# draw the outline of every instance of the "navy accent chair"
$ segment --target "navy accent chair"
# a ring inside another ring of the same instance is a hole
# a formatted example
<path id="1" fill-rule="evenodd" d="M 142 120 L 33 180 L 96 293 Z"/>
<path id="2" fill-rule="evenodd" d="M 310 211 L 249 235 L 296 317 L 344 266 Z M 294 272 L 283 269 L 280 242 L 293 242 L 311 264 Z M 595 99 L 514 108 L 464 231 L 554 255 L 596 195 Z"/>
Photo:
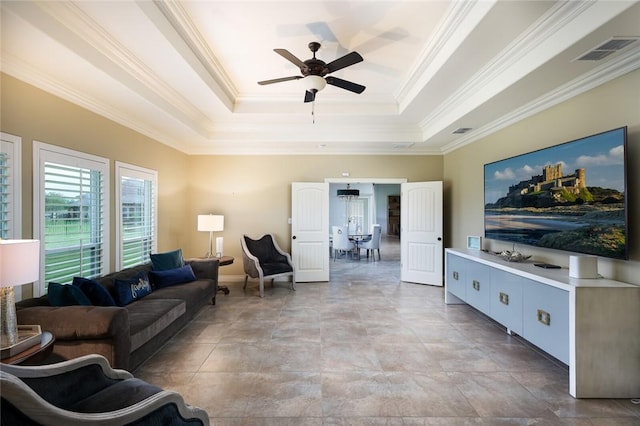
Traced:
<path id="1" fill-rule="evenodd" d="M 291 276 L 291 282 L 290 286 L 291 290 L 295 290 L 295 283 L 294 268 L 291 256 L 280 248 L 272 234 L 266 234 L 257 239 L 253 239 L 246 235 L 242 235 L 241 242 L 243 253 L 243 264 L 245 275 L 244 287 L 246 290 L 247 282 L 249 277 L 259 280 L 259 285 L 260 297 L 264 297 L 264 279 L 271 279 L 273 284 L 276 278 Z"/>
<path id="2" fill-rule="evenodd" d="M 186 404 L 180 394 L 165 390 L 136 378 L 130 373 L 124 370 L 112 369 L 105 357 L 95 353 L 55 364 L 39 366 L 0 365 L 1 405 L 0 424 L 28 426 L 35 425 L 172 425 L 194 425 L 209 426 L 209 418 L 204 410 Z"/>

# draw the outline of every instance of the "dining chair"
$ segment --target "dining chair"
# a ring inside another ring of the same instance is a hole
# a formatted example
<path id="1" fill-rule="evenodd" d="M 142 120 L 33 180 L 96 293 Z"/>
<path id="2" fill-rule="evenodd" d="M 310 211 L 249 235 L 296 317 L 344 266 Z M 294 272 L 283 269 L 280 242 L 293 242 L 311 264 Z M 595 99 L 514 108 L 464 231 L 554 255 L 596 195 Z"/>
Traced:
<path id="1" fill-rule="evenodd" d="M 352 255 L 355 248 L 355 246 L 353 242 L 349 240 L 348 234 L 348 230 L 347 226 L 332 226 L 332 241 L 334 253 L 334 262 L 339 252 L 343 252 L 348 253 Z"/>
<path id="2" fill-rule="evenodd" d="M 378 252 L 378 260 L 381 260 L 380 255 L 381 226 L 378 224 L 374 224 L 372 228 L 372 235 L 371 239 L 360 244 L 360 249 L 367 249 L 367 258 L 369 257 L 369 253 L 371 250 L 373 260 L 375 261 L 375 250 L 379 251 Z"/>

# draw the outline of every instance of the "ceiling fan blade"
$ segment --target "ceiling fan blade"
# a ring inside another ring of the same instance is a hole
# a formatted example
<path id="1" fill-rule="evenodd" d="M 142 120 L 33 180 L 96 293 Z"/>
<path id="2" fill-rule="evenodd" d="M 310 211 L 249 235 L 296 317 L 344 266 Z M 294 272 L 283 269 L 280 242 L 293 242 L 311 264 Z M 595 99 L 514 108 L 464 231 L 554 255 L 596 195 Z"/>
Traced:
<path id="1" fill-rule="evenodd" d="M 293 80 L 297 80 L 303 78 L 302 76 L 289 76 L 291 77 L 286 77 L 268 80 L 258 82 L 259 85 L 265 85 L 277 83 L 287 81 Z"/>
<path id="2" fill-rule="evenodd" d="M 325 79 L 328 84 L 359 94 L 363 92 L 366 88 L 365 86 L 335 77 L 327 76 Z"/>
<path id="3" fill-rule="evenodd" d="M 306 64 L 287 50 L 285 49 L 274 49 L 274 51 L 297 66 L 301 69 L 302 69 L 306 68 Z"/>
<path id="4" fill-rule="evenodd" d="M 327 22 L 318 21 L 316 22 L 309 23 L 305 25 L 311 32 L 311 33 L 316 35 L 320 37 L 320 41 L 325 42 L 339 43 L 336 36 L 330 28 Z"/>
<path id="5" fill-rule="evenodd" d="M 357 63 L 363 61 L 362 56 L 356 52 L 352 52 L 327 64 L 326 67 L 329 71 L 329 73 L 339 70 Z"/>
<path id="6" fill-rule="evenodd" d="M 305 103 L 309 102 L 313 102 L 315 100 L 315 96 L 316 92 L 314 91 L 307 91 L 309 90 L 305 91 L 305 96 L 304 101 Z"/>

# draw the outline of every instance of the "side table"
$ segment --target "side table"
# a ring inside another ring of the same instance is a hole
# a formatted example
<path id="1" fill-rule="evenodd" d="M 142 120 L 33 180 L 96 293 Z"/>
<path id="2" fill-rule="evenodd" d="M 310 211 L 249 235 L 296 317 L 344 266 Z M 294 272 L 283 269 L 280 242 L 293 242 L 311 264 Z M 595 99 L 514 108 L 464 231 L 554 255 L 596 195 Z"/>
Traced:
<path id="1" fill-rule="evenodd" d="M 230 256 L 223 256 L 218 258 L 219 260 L 219 265 L 222 266 L 233 264 L 234 261 L 234 257 Z M 228 295 L 230 291 L 227 286 L 219 286 L 217 291 L 221 291 L 226 295 Z"/>
<path id="2" fill-rule="evenodd" d="M 233 264 L 235 258 L 231 256 L 227 256 L 215 257 L 216 256 L 212 257 L 210 259 L 217 259 L 219 260 L 219 266 L 224 266 L 228 265 Z M 226 295 L 228 295 L 230 291 L 227 286 L 218 286 L 218 292 L 222 292 Z M 196 259 L 209 259 L 206 257 L 200 257 Z"/>
<path id="3" fill-rule="evenodd" d="M 224 266 L 228 265 L 233 264 L 234 260 L 234 257 L 230 256 L 223 256 L 218 258 L 220 266 Z"/>
<path id="4" fill-rule="evenodd" d="M 51 332 L 43 331 L 41 337 L 40 345 L 39 343 L 11 357 L 2 359 L 1 362 L 5 364 L 35 365 L 39 365 L 44 360 L 52 353 L 55 341 L 55 337 Z"/>

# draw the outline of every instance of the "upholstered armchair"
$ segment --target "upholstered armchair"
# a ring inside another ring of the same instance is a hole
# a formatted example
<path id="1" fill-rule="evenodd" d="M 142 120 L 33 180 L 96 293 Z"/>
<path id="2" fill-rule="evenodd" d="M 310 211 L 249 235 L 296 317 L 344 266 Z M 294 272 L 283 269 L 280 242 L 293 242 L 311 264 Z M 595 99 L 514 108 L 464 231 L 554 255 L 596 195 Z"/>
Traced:
<path id="1" fill-rule="evenodd" d="M 1 409 L 1 425 L 35 425 L 69 426 L 78 425 L 210 425 L 206 411 L 187 405 L 179 394 L 164 390 L 134 377 L 128 371 L 112 369 L 105 358 L 99 355 L 89 355 L 56 364 L 37 366 L 26 366 L 0 365 Z"/>
<path id="2" fill-rule="evenodd" d="M 266 234 L 257 239 L 252 239 L 246 235 L 242 235 L 241 242 L 243 253 L 243 262 L 245 277 L 244 287 L 246 290 L 247 282 L 249 277 L 259 280 L 259 285 L 260 297 L 264 297 L 264 279 L 271 279 L 273 285 L 275 278 L 291 276 L 291 282 L 290 288 L 295 291 L 295 283 L 294 268 L 291 256 L 280 248 L 272 234 Z"/>

